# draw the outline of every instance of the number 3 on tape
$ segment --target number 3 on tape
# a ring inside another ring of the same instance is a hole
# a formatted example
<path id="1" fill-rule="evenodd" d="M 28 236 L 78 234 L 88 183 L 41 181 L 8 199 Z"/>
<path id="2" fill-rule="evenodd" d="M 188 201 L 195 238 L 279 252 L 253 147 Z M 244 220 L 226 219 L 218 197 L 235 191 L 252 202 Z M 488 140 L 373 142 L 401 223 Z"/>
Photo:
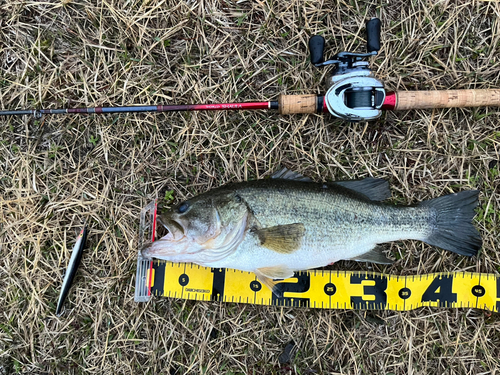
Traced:
<path id="1" fill-rule="evenodd" d="M 367 274 L 362 276 L 357 274 L 352 274 L 350 278 L 350 284 L 363 284 L 363 280 L 371 280 L 373 283 L 363 286 L 363 296 L 367 296 L 371 297 L 370 300 L 365 300 L 364 297 L 356 296 L 351 296 L 351 304 L 353 309 L 385 309 L 387 304 L 387 293 L 386 293 L 388 282 L 388 278 L 384 275 L 378 274 Z"/>

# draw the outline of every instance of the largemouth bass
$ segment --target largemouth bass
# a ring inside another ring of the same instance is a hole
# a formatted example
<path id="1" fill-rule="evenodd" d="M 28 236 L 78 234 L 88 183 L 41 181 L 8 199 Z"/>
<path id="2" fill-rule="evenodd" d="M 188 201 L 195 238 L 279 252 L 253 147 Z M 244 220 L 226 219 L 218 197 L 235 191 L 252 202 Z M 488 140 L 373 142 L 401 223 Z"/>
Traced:
<path id="1" fill-rule="evenodd" d="M 293 272 L 326 266 L 337 261 L 347 259 L 387 264 L 391 262 L 376 245 L 386 242 L 409 239 L 418 240 L 462 255 L 474 256 L 480 248 L 482 243 L 480 235 L 471 222 L 475 214 L 474 210 L 478 202 L 478 191 L 465 191 L 422 202 L 415 206 L 397 206 L 380 203 L 390 196 L 388 182 L 382 179 L 368 178 L 361 180 L 315 183 L 296 173 L 283 169 L 268 179 L 229 184 L 194 197 L 174 207 L 160 217 L 160 221 L 168 230 L 168 234 L 142 250 L 143 257 L 163 259 L 174 262 L 190 262 L 209 267 L 235 269 L 254 272 L 260 280 L 272 290 L 276 279 L 284 279 L 294 276 Z"/>

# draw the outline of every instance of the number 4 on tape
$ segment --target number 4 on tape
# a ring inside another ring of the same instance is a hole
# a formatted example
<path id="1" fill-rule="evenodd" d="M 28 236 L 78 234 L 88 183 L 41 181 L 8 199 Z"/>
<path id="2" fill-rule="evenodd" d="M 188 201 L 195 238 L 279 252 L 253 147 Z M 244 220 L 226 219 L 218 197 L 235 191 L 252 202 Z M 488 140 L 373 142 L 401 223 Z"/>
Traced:
<path id="1" fill-rule="evenodd" d="M 212 269 L 190 264 L 173 263 L 155 260 L 144 260 L 147 264 L 141 267 L 145 272 L 139 281 L 145 284 L 136 289 L 136 301 L 147 301 L 150 295 L 196 300 L 209 300 L 267 305 L 321 308 L 328 309 L 355 309 L 410 310 L 424 306 L 460 308 L 460 307 L 472 307 L 500 312 L 500 275 L 460 272 L 452 273 L 439 273 L 411 276 L 397 276 L 370 272 L 328 271 L 315 270 L 295 273 L 294 277 L 280 282 L 276 286 L 279 297 L 259 282 L 254 273 L 228 269 Z M 139 295 L 138 290 L 145 295 Z"/>

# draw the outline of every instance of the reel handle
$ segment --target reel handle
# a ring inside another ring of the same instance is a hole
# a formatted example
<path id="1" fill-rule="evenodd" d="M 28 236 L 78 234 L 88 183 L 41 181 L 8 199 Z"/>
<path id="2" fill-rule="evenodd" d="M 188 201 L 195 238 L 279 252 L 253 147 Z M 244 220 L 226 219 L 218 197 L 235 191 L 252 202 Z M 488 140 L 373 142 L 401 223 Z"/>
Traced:
<path id="1" fill-rule="evenodd" d="M 313 65 L 320 64 L 324 62 L 324 55 L 325 39 L 320 35 L 313 35 L 309 40 L 310 60 Z"/>
<path id="2" fill-rule="evenodd" d="M 310 38 L 308 43 L 310 54 L 310 59 L 312 64 L 318 67 L 318 66 L 334 63 L 340 63 L 336 60 L 329 60 L 324 64 L 324 57 L 325 39 L 320 35 L 315 35 Z M 380 49 L 381 21 L 377 18 L 372 18 L 366 23 L 367 47 L 368 55 L 377 53 Z M 361 57 L 367 57 L 362 54 L 358 54 L 342 52 L 343 53 L 338 54 L 338 57 L 347 55 Z"/>
<path id="3" fill-rule="evenodd" d="M 368 21 L 366 25 L 367 41 L 367 52 L 374 52 L 372 51 L 378 52 L 380 49 L 381 22 L 378 18 L 377 18 L 373 18 Z"/>

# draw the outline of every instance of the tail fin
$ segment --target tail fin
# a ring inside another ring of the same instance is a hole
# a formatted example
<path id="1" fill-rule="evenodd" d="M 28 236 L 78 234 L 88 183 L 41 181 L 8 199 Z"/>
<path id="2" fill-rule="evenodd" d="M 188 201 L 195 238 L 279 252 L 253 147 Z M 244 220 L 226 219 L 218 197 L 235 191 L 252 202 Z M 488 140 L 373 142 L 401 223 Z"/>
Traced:
<path id="1" fill-rule="evenodd" d="M 432 209 L 432 232 L 424 242 L 458 254 L 469 256 L 476 255 L 482 244 L 481 236 L 471 222 L 475 215 L 474 210 L 478 203 L 478 199 L 479 191 L 475 190 L 473 191 L 464 191 L 459 193 L 447 195 L 427 201 L 422 202 L 419 206 L 425 206 Z"/>

